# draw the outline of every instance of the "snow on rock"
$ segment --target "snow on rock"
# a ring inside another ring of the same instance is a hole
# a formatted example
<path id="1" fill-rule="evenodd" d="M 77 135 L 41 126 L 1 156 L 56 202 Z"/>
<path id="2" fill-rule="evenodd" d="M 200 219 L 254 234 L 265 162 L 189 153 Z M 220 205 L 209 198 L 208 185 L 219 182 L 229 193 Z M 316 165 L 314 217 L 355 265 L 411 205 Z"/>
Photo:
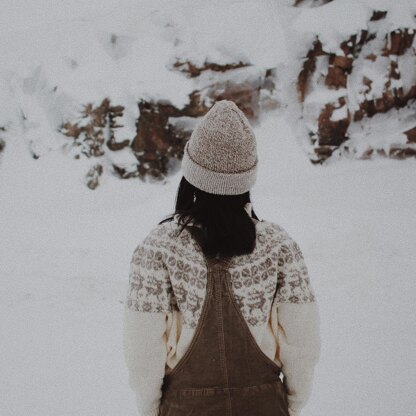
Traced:
<path id="1" fill-rule="evenodd" d="M 251 74 L 260 74 L 264 78 L 267 71 L 286 61 L 286 51 L 277 9 L 266 3 L 258 4 L 246 1 L 242 5 L 229 0 L 223 8 L 218 1 L 211 3 L 182 1 L 168 4 L 158 1 L 143 0 L 139 1 L 127 0 L 117 3 L 93 1 L 86 5 L 77 0 L 70 5 L 61 6 L 49 0 L 45 2 L 35 1 L 31 7 L 25 7 L 22 1 L 6 0 L 4 7 L 8 12 L 0 18 L 2 41 L 0 49 L 4 64 L 0 70 L 0 93 L 6 97 L 6 89 L 11 89 L 11 103 L 1 108 L 0 122 L 19 124 L 33 157 L 40 158 L 50 151 L 58 151 L 65 145 L 67 153 L 79 154 L 79 149 L 68 153 L 68 141 L 61 137 L 63 126 L 78 126 L 84 107 L 99 108 L 105 100 L 110 100 L 113 106 L 123 107 L 123 115 L 118 119 L 119 127 L 111 131 L 114 143 L 123 143 L 127 140 L 137 151 L 137 126 L 140 122 L 139 102 L 168 103 L 179 110 L 191 105 L 190 96 L 196 90 L 205 97 L 205 107 L 212 103 L 217 95 L 244 103 L 244 91 L 236 93 L 240 84 L 251 83 L 253 92 L 258 82 Z M 124 151 L 124 157 L 109 156 L 108 160 L 122 159 L 126 162 L 107 166 L 106 160 L 96 161 L 104 166 L 104 174 L 111 172 L 122 178 L 144 174 L 145 168 L 138 169 L 138 163 L 131 163 L 131 157 Z M 254 114 L 258 112 L 260 98 L 273 101 L 271 95 L 264 91 L 247 97 L 246 108 Z M 108 140 L 100 139 L 95 153 L 84 146 L 83 154 L 102 159 L 106 152 L 117 151 L 114 147 L 107 149 Z M 182 72 L 186 65 L 199 71 L 200 79 L 192 79 Z M 81 136 L 89 136 L 83 142 L 93 146 L 90 136 L 84 131 Z M 230 70 L 229 81 L 220 73 Z M 231 95 L 224 85 L 233 83 Z M 238 71 L 239 66 L 245 66 L 245 71 Z M 105 125 L 93 127 L 102 129 Z"/>
<path id="2" fill-rule="evenodd" d="M 190 131 L 167 122 L 176 117 L 201 117 L 216 99 L 233 99 L 254 122 L 261 111 L 279 106 L 288 109 L 297 133 L 297 140 L 313 162 L 321 162 L 330 157 L 339 145 L 350 138 L 348 126 L 364 117 L 406 105 L 416 94 L 416 64 L 414 40 L 414 2 L 403 0 L 396 2 L 365 0 L 295 3 L 320 7 L 295 7 L 287 0 L 260 3 L 227 1 L 223 3 L 198 1 L 191 4 L 187 0 L 166 4 L 161 2 L 125 0 L 118 5 L 107 2 L 84 5 L 78 1 L 62 9 L 50 1 L 37 3 L 32 15 L 22 2 L 7 0 L 9 18 L 2 17 L 1 33 L 5 41 L 0 47 L 5 64 L 0 70 L 0 93 L 9 100 L 0 107 L 0 128 L 13 123 L 20 129 L 32 157 L 41 158 L 50 151 L 62 151 L 69 155 L 79 155 L 82 146 L 70 151 L 69 146 L 81 140 L 68 141 L 61 133 L 69 134 L 63 126 L 80 126 L 84 108 L 99 108 L 106 99 L 124 111 L 117 118 L 117 129 L 108 122 L 96 127 L 83 126 L 83 153 L 97 159 L 90 162 L 89 169 L 97 163 L 103 166 L 104 175 L 113 174 L 123 179 L 150 173 L 162 178 L 169 173 L 170 157 L 179 158 Z M 167 109 L 167 105 L 177 110 L 160 117 L 157 137 L 163 139 L 156 153 L 150 136 L 142 131 L 146 117 L 140 110 L 147 106 Z M 84 148 L 94 143 L 86 129 L 104 134 L 96 153 Z M 296 81 L 302 106 L 295 104 Z M 300 116 L 304 122 L 296 123 Z M 42 15 L 38 20 L 30 18 Z M 122 149 L 120 156 L 114 154 Z"/>
<path id="3" fill-rule="evenodd" d="M 311 39 L 318 36 L 326 52 L 334 53 L 338 55 L 343 54 L 340 44 L 352 34 L 358 33 L 362 30 L 368 30 L 371 25 L 370 19 L 375 11 L 380 11 L 387 12 L 388 19 L 384 20 L 380 29 L 384 33 L 388 33 L 397 29 L 405 29 L 403 28 L 415 29 L 416 27 L 414 16 L 416 12 L 416 3 L 412 0 L 400 0 L 392 2 L 387 0 L 349 0 L 348 2 L 341 0 L 334 0 L 321 7 L 309 8 L 302 8 L 300 13 L 293 22 L 293 28 L 304 35 Z"/>
<path id="4" fill-rule="evenodd" d="M 187 59 L 198 65 L 208 62 L 223 64 L 239 62 L 248 62 L 254 65 L 265 68 L 272 68 L 287 60 L 285 45 L 281 40 L 284 36 L 280 25 L 278 8 L 267 2 L 240 2 L 228 1 L 222 2 L 216 1 L 208 2 L 199 0 L 190 7 L 181 9 L 177 8 L 183 16 L 184 21 L 181 27 L 188 33 L 183 42 L 178 44 L 176 55 Z"/>
<path id="5" fill-rule="evenodd" d="M 311 41 L 315 36 L 319 37 L 324 51 L 334 53 L 338 55 L 343 54 L 340 44 L 352 34 L 356 33 L 367 27 L 367 23 L 371 15 L 371 10 L 363 4 L 363 1 L 355 0 L 350 0 L 347 2 L 340 0 L 335 0 L 323 6 L 315 8 L 303 8 L 300 14 L 293 22 L 293 28 L 306 36 Z"/>
<path id="6" fill-rule="evenodd" d="M 402 109 L 392 109 L 388 113 L 384 114 L 379 113 L 370 118 L 365 118 L 359 123 L 352 123 L 349 128 L 349 140 L 342 145 L 339 151 L 341 156 L 348 157 L 353 149 L 356 157 L 365 159 L 370 158 L 376 154 L 388 155 L 390 153 L 395 153 L 399 154 L 406 149 L 416 151 L 416 143 L 410 143 L 404 132 L 416 125 L 416 113 L 414 107 L 406 107 Z"/>
<path id="7" fill-rule="evenodd" d="M 310 45 L 298 77 L 298 93 L 303 106 L 301 110 L 304 126 L 296 127 L 299 135 L 304 135 L 309 146 L 308 153 L 313 163 L 322 163 L 330 158 L 337 159 L 341 156 L 355 157 L 359 158 L 377 154 L 400 158 L 416 156 L 412 141 L 403 142 L 407 130 L 400 124 L 394 123 L 393 118 L 398 112 L 404 117 L 409 112 L 416 112 L 416 39 L 415 35 L 416 21 L 416 3 L 406 0 L 395 2 L 356 0 L 349 2 L 334 0 L 320 7 L 302 8 L 292 21 L 300 39 L 306 36 Z M 378 132 L 380 139 L 375 141 L 371 130 L 374 125 L 366 120 L 377 114 L 388 114 L 385 118 L 390 124 L 389 135 Z M 416 127 L 416 123 L 413 118 L 408 129 Z M 362 131 L 357 140 L 356 130 Z"/>

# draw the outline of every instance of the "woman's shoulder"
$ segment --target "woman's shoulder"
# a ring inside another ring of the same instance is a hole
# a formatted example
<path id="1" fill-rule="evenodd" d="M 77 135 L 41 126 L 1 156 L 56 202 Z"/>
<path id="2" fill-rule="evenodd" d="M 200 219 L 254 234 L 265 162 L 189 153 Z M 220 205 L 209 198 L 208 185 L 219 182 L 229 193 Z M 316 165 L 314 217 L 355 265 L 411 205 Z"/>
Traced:
<path id="1" fill-rule="evenodd" d="M 274 238 L 277 243 L 278 251 L 278 275 L 279 287 L 276 293 L 276 303 L 283 303 L 296 304 L 313 302 L 316 300 L 315 293 L 310 281 L 309 271 L 304 258 L 303 252 L 297 241 L 287 229 L 278 223 L 272 222 L 268 222 L 267 228 L 274 234 Z"/>
<path id="2" fill-rule="evenodd" d="M 164 242 L 168 242 L 177 235 L 177 228 L 174 221 L 164 221 L 166 222 L 159 223 L 150 228 L 150 229 L 147 233 L 143 239 L 141 244 L 149 246 L 155 246 L 159 247 L 163 246 Z"/>
<path id="3" fill-rule="evenodd" d="M 185 232 L 181 232 L 183 227 L 174 219 L 169 219 L 153 226 L 148 232 L 140 244 L 142 246 L 161 249 L 166 252 L 177 252 L 178 247 L 187 245 L 190 241 L 191 237 L 189 233 Z"/>
<path id="4" fill-rule="evenodd" d="M 294 241 L 291 235 L 287 230 L 287 229 L 280 224 L 274 221 L 261 220 L 257 226 L 259 230 L 263 231 L 272 238 L 278 243 L 281 243 L 289 241 Z"/>

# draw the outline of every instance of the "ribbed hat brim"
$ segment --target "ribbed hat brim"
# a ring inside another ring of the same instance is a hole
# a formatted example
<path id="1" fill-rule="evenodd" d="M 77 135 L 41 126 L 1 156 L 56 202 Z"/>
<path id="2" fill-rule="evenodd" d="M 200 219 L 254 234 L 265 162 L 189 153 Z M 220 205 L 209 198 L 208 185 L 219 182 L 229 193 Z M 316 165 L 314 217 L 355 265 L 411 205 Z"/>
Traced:
<path id="1" fill-rule="evenodd" d="M 207 169 L 193 161 L 189 155 L 188 148 L 189 140 L 185 146 L 181 166 L 182 172 L 187 181 L 196 187 L 208 193 L 223 195 L 236 195 L 244 193 L 250 190 L 256 182 L 258 162 L 250 169 L 244 172 L 230 173 L 216 172 Z"/>

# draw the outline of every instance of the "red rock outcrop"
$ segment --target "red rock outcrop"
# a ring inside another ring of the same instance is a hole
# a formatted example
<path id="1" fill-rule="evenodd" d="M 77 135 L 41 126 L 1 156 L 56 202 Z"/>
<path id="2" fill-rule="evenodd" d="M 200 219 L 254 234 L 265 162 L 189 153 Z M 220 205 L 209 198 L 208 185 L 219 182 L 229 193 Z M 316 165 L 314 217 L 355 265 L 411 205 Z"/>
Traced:
<path id="1" fill-rule="evenodd" d="M 90 103 L 86 104 L 80 116 L 80 119 L 74 122 L 67 122 L 62 125 L 59 131 L 68 137 L 72 138 L 74 146 L 79 148 L 79 152 L 74 155 L 78 159 L 81 153 L 88 157 L 98 157 L 104 155 L 105 151 L 105 145 L 112 151 L 120 150 L 130 144 L 130 140 L 126 139 L 121 142 L 115 142 L 115 129 L 123 126 L 117 124 L 116 119 L 122 116 L 124 108 L 123 106 L 112 106 L 109 99 L 105 98 L 100 105 L 95 107 Z"/>
<path id="2" fill-rule="evenodd" d="M 92 190 L 96 189 L 98 187 L 99 183 L 99 179 L 100 177 L 103 173 L 103 168 L 102 164 L 98 163 L 91 167 L 85 176 L 85 182 L 88 187 Z"/>
<path id="3" fill-rule="evenodd" d="M 416 85 L 404 87 L 400 71 L 401 57 L 410 54 L 415 57 L 416 49 L 414 45 L 415 31 L 410 29 L 399 29 L 385 34 L 384 43 L 381 48 L 377 47 L 377 42 L 371 43 L 376 37 L 376 33 L 364 30 L 352 35 L 340 44 L 343 54 L 336 54 L 325 51 L 318 36 L 311 47 L 298 77 L 297 87 L 299 100 L 305 102 L 311 89 L 311 79 L 315 72 L 318 56 L 328 56 L 328 65 L 324 83 L 328 90 L 339 90 L 343 92 L 343 96 L 339 96 L 333 101 L 323 103 L 315 125 L 309 134 L 314 153 L 311 157 L 312 163 L 322 163 L 331 156 L 333 152 L 349 139 L 348 130 L 351 123 L 357 122 L 373 116 L 379 113 L 386 113 L 391 110 L 405 107 L 416 99 Z M 378 59 L 386 59 L 388 63 L 385 74 L 380 74 L 380 79 L 386 78 L 381 92 L 374 92 L 374 80 L 363 74 L 361 78 L 361 99 L 356 102 L 350 102 L 349 80 L 354 66 L 358 61 L 373 63 Z M 392 143 L 390 152 L 386 152 L 382 149 L 377 153 L 396 158 L 414 156 L 414 149 L 398 144 Z M 377 22 L 387 17 L 387 11 L 374 11 L 370 21 Z M 344 116 L 331 117 L 335 110 L 344 106 L 344 111 L 338 112 Z M 361 156 L 367 158 L 374 152 L 369 150 Z M 366 56 L 361 52 L 366 45 Z M 414 137 L 412 131 L 409 136 Z"/>
<path id="4" fill-rule="evenodd" d="M 137 133 L 131 145 L 134 152 L 140 163 L 139 169 L 140 177 L 148 174 L 157 178 L 161 178 L 168 173 L 168 162 L 173 158 L 180 160 L 183 154 L 183 149 L 190 136 L 192 128 L 187 128 L 185 123 L 178 127 L 177 121 L 201 117 L 206 113 L 215 101 L 226 99 L 234 101 L 250 120 L 255 121 L 259 115 L 260 107 L 260 90 L 265 89 L 270 90 L 274 88 L 273 78 L 274 71 L 257 69 L 257 75 L 253 77 L 253 72 L 249 65 L 239 63 L 234 65 L 221 66 L 206 65 L 201 69 L 190 63 L 183 64 L 175 66 L 183 72 L 185 67 L 189 71 L 188 76 L 193 77 L 202 72 L 209 70 L 225 74 L 225 77 L 217 76 L 216 81 L 190 93 L 188 104 L 181 109 L 164 102 L 156 102 L 140 101 L 139 106 L 140 114 L 137 125 Z M 234 71 L 239 71 L 238 83 L 232 80 Z M 244 77 L 244 72 L 247 67 L 247 72 Z"/>
<path id="5" fill-rule="evenodd" d="M 110 172 L 121 178 L 139 177 L 143 179 L 147 176 L 157 179 L 163 179 L 168 173 L 173 159 L 180 162 L 185 144 L 190 136 L 196 121 L 206 113 L 215 101 L 225 99 L 233 100 L 253 123 L 260 113 L 261 97 L 260 93 L 262 90 L 266 108 L 271 106 L 275 72 L 274 69 L 265 70 L 240 62 L 234 64 L 220 65 L 209 63 L 199 67 L 189 62 L 179 62 L 173 65 L 172 70 L 180 71 L 190 78 L 198 77 L 206 71 L 210 71 L 216 76 L 207 78 L 211 81 L 205 84 L 200 82 L 200 89 L 190 92 L 188 103 L 182 108 L 178 108 L 165 100 L 153 101 L 138 99 L 138 118 L 136 124 L 136 136 L 117 141 L 117 129 L 123 126 L 117 122 L 123 117 L 124 106 L 112 105 L 107 97 L 98 105 L 86 104 L 78 120 L 64 123 L 59 130 L 73 141 L 69 144 L 74 157 L 102 158 L 106 153 L 115 153 L 128 150 L 134 161 L 125 163 L 111 157 L 106 160 L 92 166 L 86 175 L 86 184 L 91 189 L 95 189 L 99 184 L 99 179 L 110 162 Z"/>
<path id="6" fill-rule="evenodd" d="M 185 73 L 188 77 L 192 78 L 200 76 L 202 72 L 207 70 L 211 70 L 215 72 L 225 72 L 229 70 L 234 69 L 250 66 L 250 64 L 242 62 L 227 64 L 218 64 L 210 62 L 205 62 L 201 67 L 189 61 L 177 61 L 173 64 L 172 69 Z"/>

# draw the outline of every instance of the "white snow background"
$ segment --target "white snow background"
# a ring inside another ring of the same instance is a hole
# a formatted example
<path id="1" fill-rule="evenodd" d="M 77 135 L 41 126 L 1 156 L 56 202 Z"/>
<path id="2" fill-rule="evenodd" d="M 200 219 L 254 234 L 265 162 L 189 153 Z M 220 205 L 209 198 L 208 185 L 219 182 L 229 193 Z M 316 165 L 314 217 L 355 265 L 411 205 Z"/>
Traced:
<path id="1" fill-rule="evenodd" d="M 179 171 L 162 183 L 144 183 L 138 179 L 122 180 L 107 175 L 95 191 L 89 190 L 82 181 L 84 161 L 76 161 L 60 152 L 60 141 L 55 132 L 57 124 L 80 104 L 109 96 L 126 107 L 126 133 L 133 130 L 137 96 L 170 98 L 177 106 L 185 103 L 190 81 L 164 67 L 174 54 L 228 63 L 244 57 L 262 66 L 282 65 L 294 58 L 284 51 L 286 19 L 280 18 L 275 1 L 213 1 L 208 8 L 206 1 L 113 1 L 3 0 L 0 18 L 0 94 L 0 124 L 9 125 L 4 153 L 0 155 L 0 222 L 1 237 L 0 333 L 0 416 L 132 416 L 137 414 L 122 355 L 122 310 L 127 287 L 129 264 L 134 248 L 157 223 L 172 211 L 181 175 Z M 260 164 L 258 179 L 251 193 L 254 208 L 260 218 L 277 222 L 287 229 L 302 248 L 320 306 L 322 349 L 311 397 L 301 416 L 414 416 L 416 407 L 415 390 L 416 383 L 415 324 L 416 269 L 415 160 L 341 160 L 323 167 L 311 165 L 294 134 L 290 110 L 294 103 L 288 102 L 263 116 L 255 129 Z M 123 44 L 116 51 L 106 50 L 108 35 L 117 32 Z M 28 150 L 29 141 L 42 142 L 41 157 L 34 161 Z M 48 91 L 57 84 L 62 94 L 52 99 Z M 23 110 L 28 119 L 24 124 L 20 117 Z"/>

